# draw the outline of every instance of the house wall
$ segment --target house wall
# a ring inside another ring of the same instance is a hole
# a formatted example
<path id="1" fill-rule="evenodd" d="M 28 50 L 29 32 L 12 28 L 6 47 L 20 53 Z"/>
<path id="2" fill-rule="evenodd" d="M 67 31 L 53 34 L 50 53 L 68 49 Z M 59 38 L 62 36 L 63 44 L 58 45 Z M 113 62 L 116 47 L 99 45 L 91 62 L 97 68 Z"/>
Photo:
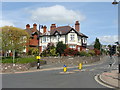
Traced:
<path id="1" fill-rule="evenodd" d="M 59 41 L 63 41 L 64 45 L 65 43 L 65 35 L 62 35 L 59 40 Z"/>
<path id="2" fill-rule="evenodd" d="M 70 33 L 67 34 L 67 35 L 63 35 L 59 37 L 59 40 L 57 36 L 51 36 L 51 38 L 50 38 L 50 36 L 44 36 L 44 37 L 40 37 L 40 41 L 39 41 L 40 43 L 39 44 L 40 46 L 43 46 L 41 47 L 42 49 L 41 50 L 43 51 L 47 46 L 47 44 L 51 42 L 54 43 L 54 44 L 56 46 L 57 43 L 58 43 L 58 41 L 63 41 L 63 43 L 68 45 L 70 48 L 78 49 L 80 51 L 84 49 L 82 48 L 82 41 L 83 41 L 83 43 L 87 43 L 87 39 L 86 38 L 83 38 L 82 37 L 77 35 L 74 31 L 71 31 Z M 74 35 L 74 40 L 71 40 L 71 35 Z M 43 40 L 46 38 L 46 41 Z M 65 41 L 65 37 L 66 37 L 66 41 Z M 50 40 L 50 39 L 52 39 Z M 82 39 L 82 40 L 81 40 Z"/>
<path id="3" fill-rule="evenodd" d="M 76 33 L 68 33 L 67 38 L 68 42 L 67 40 L 67 44 L 77 44 L 78 40 L 77 35 Z M 74 40 L 71 41 L 71 37 L 70 39 L 71 35 L 74 35 Z"/>
<path id="4" fill-rule="evenodd" d="M 36 45 L 38 45 L 37 34 L 36 36 L 35 34 L 33 39 L 30 39 L 29 44 L 30 45 L 38 46 Z"/>

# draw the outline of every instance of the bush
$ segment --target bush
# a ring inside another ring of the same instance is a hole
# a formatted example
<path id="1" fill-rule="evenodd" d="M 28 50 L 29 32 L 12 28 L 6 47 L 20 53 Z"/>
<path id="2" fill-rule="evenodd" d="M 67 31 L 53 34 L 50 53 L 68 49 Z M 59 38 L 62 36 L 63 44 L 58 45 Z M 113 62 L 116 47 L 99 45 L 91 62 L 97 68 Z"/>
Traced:
<path id="1" fill-rule="evenodd" d="M 95 51 L 93 50 L 89 50 L 88 53 L 92 56 L 96 55 L 95 54 Z"/>
<path id="2" fill-rule="evenodd" d="M 64 55 L 66 56 L 70 55 L 71 56 L 77 56 L 79 54 L 78 50 L 70 49 L 72 48 L 68 48 L 64 50 Z"/>
<path id="3" fill-rule="evenodd" d="M 79 54 L 79 56 L 90 56 L 92 55 L 84 51 L 80 51 Z"/>
<path id="4" fill-rule="evenodd" d="M 47 47 L 41 54 L 41 56 L 45 56 L 43 57 L 50 56 L 57 56 L 56 52 L 56 48 L 55 48 L 54 44 L 50 43 L 48 43 Z"/>
<path id="5" fill-rule="evenodd" d="M 100 55 L 100 50 L 96 49 L 94 49 L 95 53 L 95 55 Z"/>
<path id="6" fill-rule="evenodd" d="M 14 63 L 23 63 L 21 64 L 25 63 L 28 63 L 37 62 L 37 59 L 34 57 L 30 57 L 28 58 L 16 58 L 14 61 Z M 3 63 L 13 63 L 13 59 L 11 58 L 7 59 L 3 59 L 2 62 Z M 41 61 L 43 61 L 42 59 Z"/>
<path id="7" fill-rule="evenodd" d="M 64 45 L 62 41 L 60 42 L 58 42 L 56 46 L 56 53 L 57 53 L 61 56 L 63 53 L 64 55 L 64 51 L 67 47 L 67 46 L 65 43 Z"/>
<path id="8" fill-rule="evenodd" d="M 38 55 L 38 48 L 34 48 L 32 51 L 32 55 Z"/>

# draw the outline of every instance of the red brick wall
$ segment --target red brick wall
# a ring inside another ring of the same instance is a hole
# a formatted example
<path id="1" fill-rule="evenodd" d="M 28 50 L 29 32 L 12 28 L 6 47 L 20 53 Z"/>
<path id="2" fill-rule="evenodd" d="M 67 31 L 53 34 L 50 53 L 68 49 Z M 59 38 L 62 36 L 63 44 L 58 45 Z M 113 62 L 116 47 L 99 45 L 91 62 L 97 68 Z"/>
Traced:
<path id="1" fill-rule="evenodd" d="M 36 36 L 35 34 L 33 39 L 30 39 L 29 45 L 32 45 L 37 46 L 38 45 L 37 34 Z"/>

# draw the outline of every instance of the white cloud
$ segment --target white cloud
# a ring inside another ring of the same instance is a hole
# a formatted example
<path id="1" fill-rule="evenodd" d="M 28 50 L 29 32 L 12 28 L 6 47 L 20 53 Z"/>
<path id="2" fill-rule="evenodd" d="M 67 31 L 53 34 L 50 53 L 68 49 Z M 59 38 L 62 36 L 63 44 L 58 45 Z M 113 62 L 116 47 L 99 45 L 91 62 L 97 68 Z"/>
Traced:
<path id="1" fill-rule="evenodd" d="M 0 20 L 0 27 L 8 25 L 6 26 L 15 26 L 12 22 L 5 20 Z"/>
<path id="2" fill-rule="evenodd" d="M 32 15 L 31 14 L 31 19 L 34 21 L 42 23 L 41 22 L 43 23 L 44 22 L 52 22 L 65 24 L 68 23 L 66 24 L 71 24 L 77 20 L 82 21 L 85 19 L 85 16 L 80 13 L 79 11 L 75 11 L 67 9 L 63 6 L 59 5 L 54 5 L 56 6 L 46 7 L 38 8 L 35 10 L 30 11 L 30 12 Z"/>
<path id="3" fill-rule="evenodd" d="M 109 44 L 114 44 L 117 40 L 118 42 L 118 36 L 117 35 L 109 36 L 111 35 L 107 36 L 103 36 L 99 37 L 100 42 L 102 43 Z"/>

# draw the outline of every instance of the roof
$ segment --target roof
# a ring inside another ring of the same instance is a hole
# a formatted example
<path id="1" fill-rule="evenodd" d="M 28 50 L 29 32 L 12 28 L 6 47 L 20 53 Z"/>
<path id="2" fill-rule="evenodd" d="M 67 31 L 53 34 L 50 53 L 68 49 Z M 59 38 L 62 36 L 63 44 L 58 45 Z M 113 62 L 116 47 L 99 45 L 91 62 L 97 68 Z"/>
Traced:
<path id="1" fill-rule="evenodd" d="M 58 27 L 53 30 L 49 31 L 45 33 L 42 33 L 37 30 L 35 31 L 37 32 L 32 32 L 33 30 L 33 28 L 27 29 L 25 29 L 28 33 L 30 36 L 31 37 L 33 37 L 34 34 L 36 34 L 40 33 L 40 36 L 44 36 L 48 35 L 46 36 L 51 35 L 52 36 L 53 34 L 54 36 L 57 31 L 59 35 L 64 35 L 68 34 L 71 30 L 73 30 L 80 36 L 88 38 L 89 37 L 84 34 L 79 32 L 73 28 L 69 26 L 61 26 L 59 27 Z"/>
<path id="2" fill-rule="evenodd" d="M 43 34 L 36 29 L 36 32 L 32 32 L 33 30 L 33 28 L 29 28 L 31 29 L 25 29 L 26 31 L 26 33 L 27 31 L 31 38 L 32 37 L 33 37 L 34 34 L 39 34 L 40 32 L 40 35 Z"/>
<path id="3" fill-rule="evenodd" d="M 61 27 L 57 27 L 56 29 L 50 31 L 50 35 L 54 35 L 55 33 L 56 32 L 57 32 L 61 35 L 66 35 L 67 34 L 72 30 L 73 30 L 80 36 L 82 36 L 88 38 L 88 36 L 84 35 L 84 34 L 79 32 L 73 28 L 69 26 L 59 26 Z"/>
<path id="4" fill-rule="evenodd" d="M 87 45 L 87 48 L 91 50 L 94 49 L 94 45 Z"/>

